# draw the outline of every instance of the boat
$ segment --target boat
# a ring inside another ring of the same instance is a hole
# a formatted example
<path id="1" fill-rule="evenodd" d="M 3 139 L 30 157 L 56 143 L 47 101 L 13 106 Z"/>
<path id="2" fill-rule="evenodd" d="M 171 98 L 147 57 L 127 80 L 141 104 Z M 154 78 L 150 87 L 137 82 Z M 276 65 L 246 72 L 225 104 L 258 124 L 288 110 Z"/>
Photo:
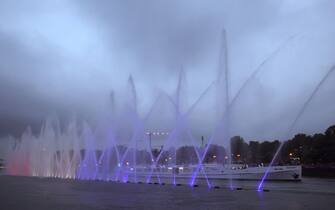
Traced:
<path id="1" fill-rule="evenodd" d="M 267 174 L 264 180 L 279 181 L 301 181 L 301 172 L 302 170 L 301 165 L 295 165 L 273 166 L 268 167 L 262 165 L 250 167 L 245 164 L 233 164 L 229 165 L 213 164 L 203 164 L 201 165 L 183 165 L 167 166 L 163 165 L 157 166 L 138 166 L 134 168 L 130 167 L 126 169 L 128 175 L 135 175 L 135 172 L 137 177 L 159 176 L 161 178 L 177 178 L 188 179 L 195 176 L 199 179 L 210 179 L 219 180 L 223 179 L 246 180 L 262 180 L 265 174 Z"/>

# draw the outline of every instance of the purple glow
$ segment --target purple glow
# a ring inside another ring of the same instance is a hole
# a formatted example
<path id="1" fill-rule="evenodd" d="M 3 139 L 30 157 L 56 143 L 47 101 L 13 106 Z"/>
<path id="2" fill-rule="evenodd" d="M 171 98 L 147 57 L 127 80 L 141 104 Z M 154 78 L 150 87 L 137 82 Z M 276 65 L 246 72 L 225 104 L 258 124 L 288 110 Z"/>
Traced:
<path id="1" fill-rule="evenodd" d="M 266 170 L 259 184 L 258 185 L 257 191 L 258 189 L 258 191 L 262 191 L 263 189 L 264 182 L 266 179 L 270 170 L 270 169 L 274 163 L 275 159 L 276 160 L 279 153 L 284 144 L 284 142 L 281 142 L 279 147 L 276 152 L 274 156 Z"/>

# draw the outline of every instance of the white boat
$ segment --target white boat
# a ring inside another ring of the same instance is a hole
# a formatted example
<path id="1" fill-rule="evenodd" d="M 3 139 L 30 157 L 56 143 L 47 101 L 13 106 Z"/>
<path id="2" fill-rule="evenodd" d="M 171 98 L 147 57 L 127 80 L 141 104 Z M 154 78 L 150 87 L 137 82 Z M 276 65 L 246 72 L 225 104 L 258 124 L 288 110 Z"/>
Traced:
<path id="1" fill-rule="evenodd" d="M 274 166 L 268 167 L 264 166 L 252 167 L 248 167 L 248 165 L 234 164 L 230 165 L 210 164 L 204 164 L 201 166 L 195 165 L 183 166 L 185 165 L 173 166 L 161 166 L 151 167 L 139 166 L 135 168 L 126 168 L 128 175 L 133 175 L 136 173 L 137 177 L 159 176 L 161 178 L 180 178 L 187 179 L 195 176 L 196 173 L 197 179 L 205 179 L 206 177 L 209 179 L 225 179 L 248 180 L 261 180 L 266 172 L 267 173 L 266 180 L 281 181 L 301 181 L 301 165 L 296 165 Z"/>

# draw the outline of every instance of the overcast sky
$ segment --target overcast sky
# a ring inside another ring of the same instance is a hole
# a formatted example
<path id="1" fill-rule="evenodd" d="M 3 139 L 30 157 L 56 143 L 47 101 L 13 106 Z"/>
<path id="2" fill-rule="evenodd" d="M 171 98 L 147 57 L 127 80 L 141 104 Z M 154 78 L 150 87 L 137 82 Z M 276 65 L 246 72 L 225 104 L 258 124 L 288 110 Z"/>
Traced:
<path id="1" fill-rule="evenodd" d="M 178 76 L 181 69 L 185 71 L 187 87 L 183 95 L 191 105 L 218 75 L 219 59 L 221 43 L 221 32 L 225 27 L 227 37 L 228 67 L 230 74 L 230 94 L 234 96 L 243 83 L 262 62 L 281 45 L 290 39 L 274 57 L 270 59 L 242 93 L 232 109 L 233 124 L 232 129 L 233 136 L 239 134 L 248 140 L 285 138 L 288 128 L 301 108 L 316 86 L 335 63 L 335 1 L 329 0 L 252 0 L 211 0 L 207 1 L 187 0 L 148 0 L 134 1 L 126 0 L 76 1 L 0 0 L 0 136 L 19 135 L 29 123 L 38 128 L 39 123 L 50 114 L 65 116 L 74 113 L 90 118 L 99 118 L 109 105 L 110 94 L 112 90 L 118 93 L 117 101 L 125 95 L 128 77 L 132 74 L 138 93 L 139 111 L 143 117 L 161 90 L 173 95 L 178 81 Z M 293 132 L 322 132 L 330 125 L 335 123 L 335 75 L 331 74 L 309 105 Z M 206 107 L 214 94 L 207 94 L 201 102 L 203 109 L 195 109 L 192 118 L 198 120 L 195 124 L 204 128 L 214 113 L 213 107 Z"/>

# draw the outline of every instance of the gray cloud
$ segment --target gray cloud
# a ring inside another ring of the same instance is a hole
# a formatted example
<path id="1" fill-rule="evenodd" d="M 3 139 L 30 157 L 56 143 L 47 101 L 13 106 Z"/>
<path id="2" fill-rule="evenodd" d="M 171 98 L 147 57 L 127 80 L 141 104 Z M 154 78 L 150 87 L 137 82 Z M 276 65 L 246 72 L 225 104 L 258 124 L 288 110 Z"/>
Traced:
<path id="1" fill-rule="evenodd" d="M 231 89 L 232 96 L 258 65 L 290 36 L 297 34 L 297 38 L 289 44 L 267 64 L 242 94 L 238 102 L 233 108 L 233 134 L 240 134 L 249 139 L 286 138 L 284 134 L 294 115 L 308 97 L 314 87 L 326 72 L 335 62 L 335 35 L 335 29 L 332 23 L 335 4 L 330 1 L 316 1 L 303 2 L 258 0 L 254 1 L 164 1 L 160 0 L 128 1 L 76 1 L 71 3 L 66 1 L 48 2 L 35 0 L 28 3 L 0 0 L 0 96 L 1 100 L 0 113 L 0 135 L 11 133 L 20 133 L 27 124 L 37 124 L 48 115 L 54 113 L 65 116 L 72 112 L 80 113 L 88 118 L 99 117 L 108 106 L 108 97 L 111 90 L 115 90 L 117 99 L 121 101 L 125 100 L 125 89 L 128 75 L 133 74 L 137 89 L 141 114 L 144 115 L 155 99 L 158 89 L 172 94 L 176 86 L 178 73 L 181 68 L 185 70 L 187 77 L 187 89 L 185 97 L 190 105 L 217 76 L 221 31 L 224 26 L 227 32 Z M 332 94 L 335 92 L 331 77 L 326 83 L 295 130 L 309 133 L 323 131 L 327 125 L 335 122 Z M 213 108 L 206 101 L 212 102 L 215 96 L 212 89 L 190 117 L 198 121 L 194 124 L 198 127 L 211 121 L 208 117 L 214 115 Z M 206 132 L 212 129 L 209 125 L 200 132 Z"/>
<path id="2" fill-rule="evenodd" d="M 198 65 L 206 61 L 212 56 L 217 56 L 220 33 L 224 25 L 232 31 L 231 39 L 237 40 L 241 37 L 244 37 L 247 30 L 250 34 L 250 29 L 257 30 L 262 27 L 272 24 L 272 21 L 277 18 L 278 8 L 278 3 L 266 1 L 244 2 L 240 4 L 227 1 L 186 1 L 178 2 L 174 1 L 150 0 L 136 2 L 127 0 L 125 1 L 100 1 L 98 5 L 92 1 L 78 1 L 79 10 L 86 20 L 91 21 L 107 34 L 106 42 L 114 51 L 114 46 L 121 52 L 125 51 L 135 56 L 137 63 L 142 71 L 162 69 L 170 71 L 179 70 L 181 65 Z"/>

